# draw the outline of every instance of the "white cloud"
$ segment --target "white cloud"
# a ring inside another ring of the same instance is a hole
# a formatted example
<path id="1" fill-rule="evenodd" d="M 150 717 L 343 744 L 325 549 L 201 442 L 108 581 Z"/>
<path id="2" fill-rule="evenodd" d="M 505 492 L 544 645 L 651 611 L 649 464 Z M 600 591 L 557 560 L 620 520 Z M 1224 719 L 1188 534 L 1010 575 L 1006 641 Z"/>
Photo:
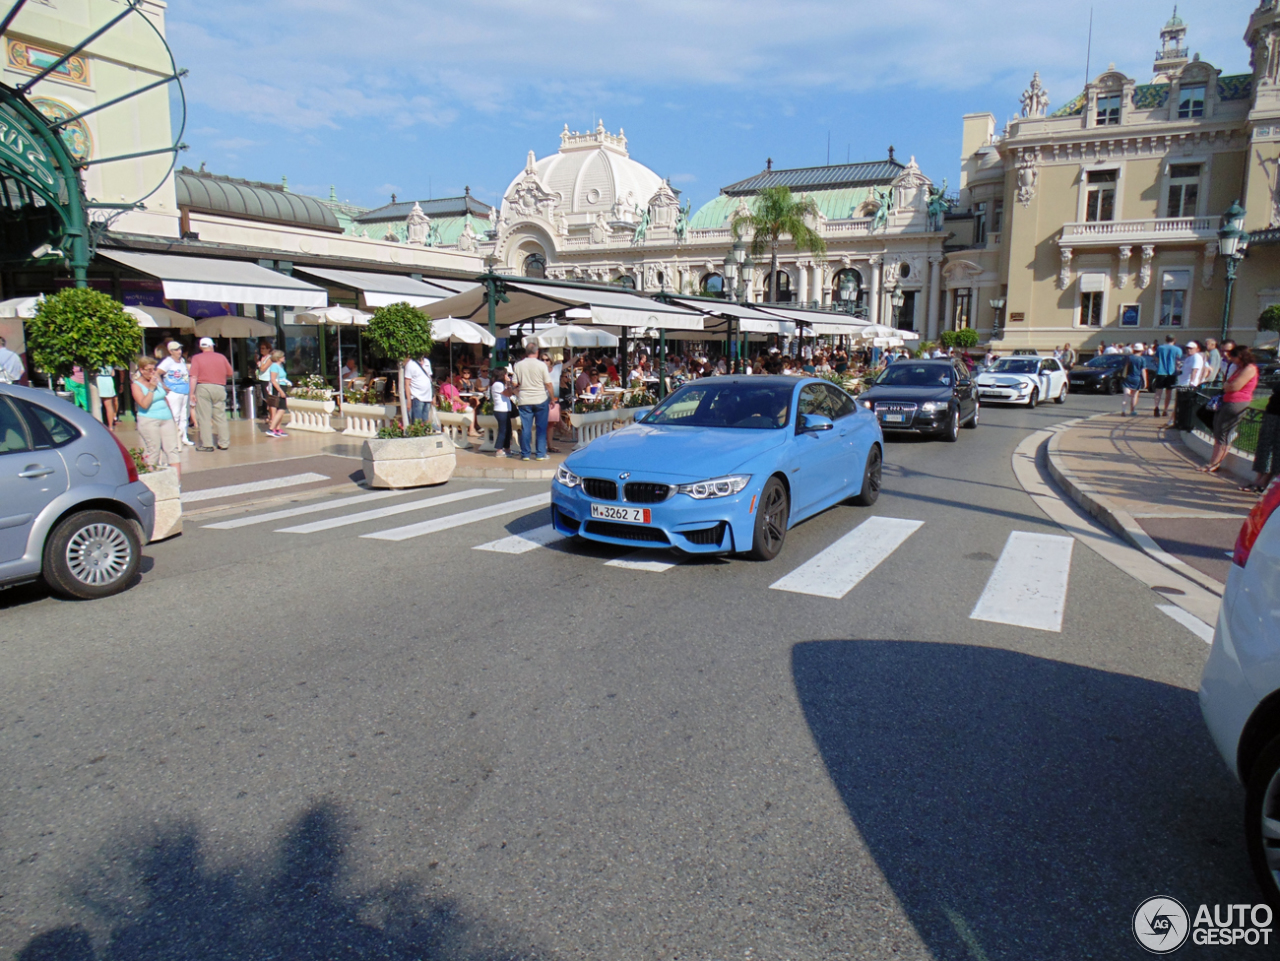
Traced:
<path id="1" fill-rule="evenodd" d="M 1083 84 L 1089 4 L 1084 0 L 1047 4 L 1007 0 L 904 0 L 891 4 L 842 0 L 701 0 L 638 0 L 624 5 L 611 0 L 473 0 L 465 4 L 406 0 L 285 0 L 267 5 L 256 0 L 172 0 L 168 28 L 180 62 L 193 70 L 187 85 L 193 100 L 293 131 L 334 127 L 356 118 L 377 119 L 393 127 L 452 124 L 462 111 L 511 111 L 570 119 L 636 98 L 642 88 L 709 87 L 783 97 L 824 92 L 853 95 L 899 87 L 950 90 L 1019 89 L 1036 69 L 1064 103 Z M 1094 7 L 1092 74 L 1111 62 L 1145 80 L 1160 27 L 1169 14 L 1168 0 L 1133 0 Z M 1181 14 L 1190 26 L 1189 46 L 1229 72 L 1245 68 L 1246 52 L 1239 39 L 1252 0 L 1223 1 L 1182 3 Z"/>

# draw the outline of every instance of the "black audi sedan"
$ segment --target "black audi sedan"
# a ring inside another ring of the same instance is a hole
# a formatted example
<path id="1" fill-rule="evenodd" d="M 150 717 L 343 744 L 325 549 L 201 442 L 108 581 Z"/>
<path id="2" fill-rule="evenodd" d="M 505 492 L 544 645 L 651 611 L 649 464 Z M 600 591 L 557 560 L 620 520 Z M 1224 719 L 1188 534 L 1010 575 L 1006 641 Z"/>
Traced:
<path id="1" fill-rule="evenodd" d="M 971 375 L 962 362 L 945 359 L 918 360 L 910 359 L 897 361 L 885 369 L 874 382 L 858 399 L 863 407 L 874 410 L 884 432 L 896 431 L 937 435 L 948 441 L 956 441 L 960 426 L 974 428 L 978 426 L 980 410 Z"/>
<path id="2" fill-rule="evenodd" d="M 1108 394 L 1120 393 L 1125 354 L 1105 354 L 1094 357 L 1083 364 L 1073 367 L 1068 374 L 1069 389 L 1073 392 L 1100 392 Z"/>

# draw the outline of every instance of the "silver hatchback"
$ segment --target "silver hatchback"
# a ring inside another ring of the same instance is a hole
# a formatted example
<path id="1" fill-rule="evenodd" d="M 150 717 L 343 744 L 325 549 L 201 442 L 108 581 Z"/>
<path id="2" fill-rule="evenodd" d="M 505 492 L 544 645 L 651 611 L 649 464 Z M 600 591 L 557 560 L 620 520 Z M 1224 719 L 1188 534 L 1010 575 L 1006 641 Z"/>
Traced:
<path id="1" fill-rule="evenodd" d="M 154 530 L 154 493 L 140 481 L 132 457 L 114 434 L 85 412 L 49 392 L 0 383 L 0 587 L 43 578 L 54 591 L 68 597 L 86 599 L 108 596 L 127 587 L 137 573 L 142 548 Z"/>

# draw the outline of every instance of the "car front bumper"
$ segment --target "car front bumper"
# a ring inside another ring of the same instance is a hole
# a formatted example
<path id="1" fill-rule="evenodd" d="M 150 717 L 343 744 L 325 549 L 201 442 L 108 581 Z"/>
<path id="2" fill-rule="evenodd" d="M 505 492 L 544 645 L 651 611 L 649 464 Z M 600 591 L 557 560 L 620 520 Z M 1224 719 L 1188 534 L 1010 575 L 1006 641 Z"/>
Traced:
<path id="1" fill-rule="evenodd" d="M 980 401 L 1002 403 L 1022 403 L 1029 400 L 1034 385 L 1027 385 L 1020 387 L 1013 387 L 993 385 L 979 385 L 975 386 Z"/>
<path id="2" fill-rule="evenodd" d="M 950 416 L 950 409 L 945 407 L 939 410 L 928 412 L 918 410 L 907 414 L 907 419 L 902 422 L 893 422 L 885 420 L 885 414 L 877 411 L 877 418 L 883 432 L 890 432 L 929 434 L 941 432 L 948 427 Z"/>
<path id="3" fill-rule="evenodd" d="M 761 485 L 754 480 L 737 495 L 699 500 L 684 494 L 675 494 L 658 503 L 634 503 L 623 500 L 607 500 L 589 497 L 580 487 L 570 488 L 556 481 L 552 481 L 552 522 L 558 533 L 621 546 L 658 549 L 673 548 L 691 554 L 720 554 L 750 549 L 753 536 L 754 511 Z M 592 503 L 615 507 L 645 508 L 649 510 L 650 524 L 641 524 L 591 518 Z"/>

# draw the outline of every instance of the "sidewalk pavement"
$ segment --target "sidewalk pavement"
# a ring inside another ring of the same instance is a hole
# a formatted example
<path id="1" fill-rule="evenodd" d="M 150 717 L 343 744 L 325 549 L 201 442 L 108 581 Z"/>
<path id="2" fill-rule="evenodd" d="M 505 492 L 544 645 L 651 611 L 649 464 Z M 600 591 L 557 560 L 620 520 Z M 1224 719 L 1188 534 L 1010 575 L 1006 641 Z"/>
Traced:
<path id="1" fill-rule="evenodd" d="M 1238 490 L 1238 479 L 1196 471 L 1204 462 L 1179 432 L 1164 429 L 1156 418 L 1103 413 L 1054 434 L 1048 445 L 1048 467 L 1056 482 L 1083 508 L 1135 547 L 1221 597 L 1234 545 L 1244 519 L 1258 497 Z"/>
<path id="2" fill-rule="evenodd" d="M 186 514 L 250 503 L 289 494 L 323 491 L 352 492 L 362 489 L 362 438 L 335 433 L 289 431 L 286 438 L 267 437 L 262 421 L 229 419 L 230 445 L 227 451 L 199 452 L 185 445 L 181 459 L 183 504 Z M 559 449 L 545 462 L 521 462 L 518 457 L 504 458 L 474 450 L 457 450 L 457 467 L 454 476 L 512 480 L 549 480 L 574 447 L 571 441 L 556 441 L 551 445 Z M 131 420 L 120 423 L 116 434 L 127 449 L 144 446 Z"/>

